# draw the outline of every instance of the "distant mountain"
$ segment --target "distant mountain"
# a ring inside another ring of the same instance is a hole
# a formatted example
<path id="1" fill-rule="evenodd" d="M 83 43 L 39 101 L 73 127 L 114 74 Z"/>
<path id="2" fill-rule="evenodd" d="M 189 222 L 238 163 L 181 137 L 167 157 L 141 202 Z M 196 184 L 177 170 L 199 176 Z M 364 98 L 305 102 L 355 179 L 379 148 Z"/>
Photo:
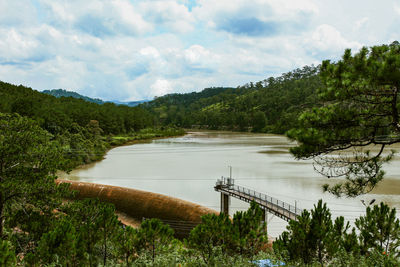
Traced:
<path id="1" fill-rule="evenodd" d="M 57 98 L 62 97 L 70 97 L 86 100 L 84 101 L 100 104 L 104 104 L 105 102 L 100 99 L 87 97 L 75 92 L 69 91 L 62 89 L 54 89 L 50 90 L 45 90 L 41 92 L 43 93 L 57 97 Z"/>
<path id="2" fill-rule="evenodd" d="M 126 105 L 130 107 L 133 107 L 150 101 L 152 100 L 144 100 L 136 101 L 124 102 L 118 101 L 114 100 L 116 101 L 109 101 L 118 105 Z"/>
<path id="3" fill-rule="evenodd" d="M 117 105 L 125 105 L 131 107 L 133 107 L 146 102 L 151 101 L 149 100 L 133 101 L 129 102 L 115 101 L 104 101 L 100 99 L 87 97 L 75 92 L 69 91 L 62 89 L 54 89 L 50 90 L 45 90 L 41 92 L 43 93 L 57 97 L 57 98 L 62 97 L 71 97 L 79 99 L 82 99 L 88 102 L 97 103 L 95 104 L 113 103 Z"/>

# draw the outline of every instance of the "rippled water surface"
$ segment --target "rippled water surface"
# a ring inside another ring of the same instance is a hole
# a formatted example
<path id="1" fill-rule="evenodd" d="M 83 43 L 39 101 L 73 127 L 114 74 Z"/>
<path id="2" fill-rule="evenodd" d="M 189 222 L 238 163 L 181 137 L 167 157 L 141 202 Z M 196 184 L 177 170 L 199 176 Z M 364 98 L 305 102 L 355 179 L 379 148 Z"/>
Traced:
<path id="1" fill-rule="evenodd" d="M 213 188 L 218 177 L 230 175 L 228 166 L 232 166 L 234 179 L 236 184 L 264 193 L 302 208 L 310 209 L 321 198 L 328 204 L 334 216 L 344 215 L 346 219 L 352 221 L 366 210 L 360 200 L 367 202 L 373 199 L 383 201 L 400 210 L 400 169 L 399 160 L 395 159 L 391 164 L 385 166 L 387 177 L 384 181 L 373 193 L 353 199 L 338 199 L 322 192 L 321 186 L 328 181 L 314 172 L 311 161 L 297 161 L 288 153 L 288 149 L 292 144 L 284 136 L 274 135 L 219 132 L 192 132 L 182 137 L 156 140 L 149 143 L 131 145 L 115 148 L 109 151 L 103 161 L 72 171 L 69 175 L 61 175 L 64 178 L 134 188 L 160 193 L 194 202 L 214 209 L 219 210 L 220 195 Z M 269 235 L 277 236 L 286 228 L 286 222 L 269 214 Z M 231 199 L 231 213 L 246 209 L 249 205 L 239 200 Z"/>

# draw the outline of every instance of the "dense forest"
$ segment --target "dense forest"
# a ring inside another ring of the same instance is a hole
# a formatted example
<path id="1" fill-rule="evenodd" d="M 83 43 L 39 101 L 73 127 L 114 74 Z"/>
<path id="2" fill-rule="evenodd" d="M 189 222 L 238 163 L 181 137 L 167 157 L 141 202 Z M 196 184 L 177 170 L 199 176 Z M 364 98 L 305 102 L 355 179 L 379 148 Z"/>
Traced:
<path id="1" fill-rule="evenodd" d="M 148 100 L 134 101 L 130 101 L 126 102 L 114 100 L 115 101 L 104 101 L 100 99 L 96 98 L 91 98 L 72 91 L 68 91 L 64 89 L 54 89 L 50 90 L 43 90 L 42 93 L 43 93 L 57 97 L 71 97 L 85 100 L 85 101 L 99 104 L 112 103 L 119 105 L 123 105 L 131 107 L 134 107 L 142 103 L 147 102 L 148 102 Z"/>
<path id="2" fill-rule="evenodd" d="M 156 115 L 160 123 L 164 125 L 174 125 L 186 128 L 197 128 L 244 131 L 282 133 L 294 127 L 297 121 L 297 116 L 306 109 L 316 104 L 316 92 L 321 85 L 318 67 L 308 66 L 283 74 L 277 78 L 272 77 L 255 83 L 251 83 L 235 88 L 208 88 L 199 93 L 179 94 L 170 94 L 141 105 Z"/>
<path id="3" fill-rule="evenodd" d="M 58 98 L 61 97 L 71 97 L 85 100 L 85 101 L 99 104 L 103 104 L 106 103 L 102 100 L 98 98 L 91 98 L 72 91 L 68 91 L 64 89 L 54 89 L 50 90 L 43 90 L 42 93 L 54 96 Z"/>
<path id="4" fill-rule="evenodd" d="M 45 94 L 39 92 L 23 86 L 16 86 L 8 83 L 0 82 L 0 112 L 7 113 L 15 113 L 35 119 L 43 128 L 51 133 L 55 134 L 68 129 L 75 123 L 81 127 L 86 127 L 91 120 L 97 120 L 101 129 L 106 134 L 121 134 L 139 130 L 144 128 L 153 126 L 153 118 L 150 113 L 140 108 L 131 108 L 126 106 L 107 103 L 100 105 L 72 97 L 64 97 L 58 98 Z"/>
<path id="5" fill-rule="evenodd" d="M 39 92 L 21 85 L 17 86 L 0 81 L 0 113 L 16 113 L 22 116 L 33 119 L 40 127 L 53 136 L 51 137 L 60 141 L 63 145 L 63 152 L 66 157 L 71 168 L 81 164 L 101 159 L 108 148 L 113 145 L 117 145 L 131 140 L 149 138 L 160 136 L 170 136 L 184 133 L 183 131 L 173 128 L 156 128 L 154 115 L 142 108 L 136 107 L 131 107 L 109 103 L 100 104 L 89 102 L 79 98 L 69 97 L 57 97 Z"/>

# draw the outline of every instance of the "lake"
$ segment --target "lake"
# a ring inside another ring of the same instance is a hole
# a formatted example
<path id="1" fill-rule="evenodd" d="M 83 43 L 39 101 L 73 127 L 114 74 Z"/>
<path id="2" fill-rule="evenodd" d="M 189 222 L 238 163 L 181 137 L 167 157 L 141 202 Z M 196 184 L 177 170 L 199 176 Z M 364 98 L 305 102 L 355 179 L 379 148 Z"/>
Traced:
<path id="1" fill-rule="evenodd" d="M 222 176 L 229 176 L 229 166 L 232 166 L 232 176 L 235 180 L 235 184 L 250 188 L 302 208 L 310 209 L 319 199 L 323 199 L 331 210 L 334 217 L 342 215 L 351 222 L 365 212 L 365 208 L 361 202 L 362 199 L 367 203 L 373 199 L 384 202 L 400 210 L 400 171 L 399 158 L 384 167 L 388 174 L 382 184 L 372 193 L 355 198 L 343 198 L 339 199 L 327 193 L 323 193 L 321 187 L 329 180 L 321 176 L 314 171 L 311 161 L 296 161 L 288 151 L 289 147 L 294 145 L 286 137 L 279 135 L 221 132 L 190 132 L 183 137 L 160 139 L 145 143 L 118 147 L 110 150 L 102 161 L 79 168 L 73 171 L 68 175 L 62 174 L 60 178 L 126 187 L 144 190 L 163 194 L 194 202 L 219 211 L 220 199 L 220 193 L 213 191 L 216 180 Z M 287 224 L 284 220 L 268 214 L 268 231 L 271 236 L 277 237 L 285 228 Z M 231 199 L 231 214 L 240 210 L 246 210 L 249 205 L 239 200 Z"/>

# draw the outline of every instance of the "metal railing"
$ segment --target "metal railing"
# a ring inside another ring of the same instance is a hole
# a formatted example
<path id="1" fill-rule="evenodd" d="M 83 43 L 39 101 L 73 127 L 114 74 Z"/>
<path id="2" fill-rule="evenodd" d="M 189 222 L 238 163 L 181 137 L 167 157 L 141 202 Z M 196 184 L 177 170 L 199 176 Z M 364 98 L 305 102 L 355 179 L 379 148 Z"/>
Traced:
<path id="1" fill-rule="evenodd" d="M 297 205 L 293 205 L 259 192 L 241 186 L 235 185 L 231 183 L 226 183 L 226 179 L 222 179 L 217 182 L 215 189 L 219 191 L 224 191 L 229 193 L 233 196 L 239 197 L 248 202 L 254 201 L 269 210 L 282 217 L 284 217 L 289 220 L 295 220 L 301 214 L 303 210 L 297 207 Z"/>
<path id="2" fill-rule="evenodd" d="M 253 200 L 257 202 L 262 202 L 258 204 L 261 204 L 268 207 L 273 208 L 281 213 L 289 216 L 289 215 L 293 214 L 297 216 L 301 215 L 302 209 L 298 208 L 298 207 L 285 202 L 267 195 L 241 186 L 235 185 L 229 190 L 233 190 L 246 195 L 253 198 Z"/>

